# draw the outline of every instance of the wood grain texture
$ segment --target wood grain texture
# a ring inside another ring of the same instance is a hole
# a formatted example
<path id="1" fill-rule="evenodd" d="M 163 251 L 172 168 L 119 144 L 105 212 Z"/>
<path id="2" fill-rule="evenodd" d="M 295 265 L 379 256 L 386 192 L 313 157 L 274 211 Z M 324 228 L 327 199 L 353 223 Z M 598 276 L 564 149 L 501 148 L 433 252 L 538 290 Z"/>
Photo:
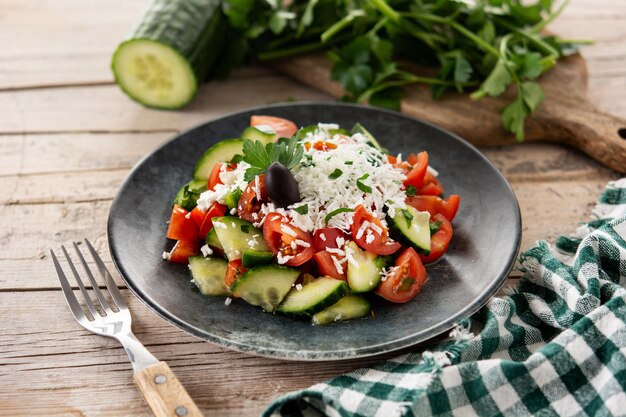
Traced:
<path id="1" fill-rule="evenodd" d="M 203 417 L 197 406 L 187 392 L 176 376 L 165 362 L 159 362 L 159 363 L 148 367 L 134 374 L 134 381 L 142 395 L 155 417 Z"/>
<path id="2" fill-rule="evenodd" d="M 258 104 L 289 99 L 331 100 L 330 96 L 256 66 L 236 72 L 231 79 L 205 85 L 195 103 L 180 113 L 144 109 L 131 102 L 113 85 L 108 67 L 111 51 L 128 30 L 142 6 L 142 0 L 82 0 L 4 0 L 0 4 L 0 205 L 0 315 L 3 324 L 0 336 L 0 416 L 150 416 L 150 411 L 133 384 L 132 370 L 123 349 L 115 341 L 90 334 L 74 322 L 60 292 L 58 281 L 47 253 L 49 249 L 86 237 L 91 239 L 120 286 L 124 286 L 112 264 L 106 244 L 106 221 L 113 196 L 126 174 L 138 160 L 179 131 L 231 111 Z M 159 318 L 126 290 L 121 291 L 133 314 L 135 335 L 160 359 L 167 362 L 206 416 L 257 416 L 273 398 L 389 357 L 325 363 L 296 363 L 267 359 L 220 348 L 189 335 Z M 523 248 L 528 248 L 536 240 L 570 232 L 579 222 L 588 219 L 599 189 L 619 175 L 568 146 L 526 143 L 521 145 L 491 147 L 482 149 L 510 181 L 519 200 L 523 219 Z M 626 118 L 626 2 L 619 0 L 573 0 L 563 15 L 550 28 L 569 38 L 592 37 L 598 43 L 584 50 L 589 72 L 588 96 L 596 107 Z M 507 284 L 514 285 L 519 274 L 514 274 Z"/>

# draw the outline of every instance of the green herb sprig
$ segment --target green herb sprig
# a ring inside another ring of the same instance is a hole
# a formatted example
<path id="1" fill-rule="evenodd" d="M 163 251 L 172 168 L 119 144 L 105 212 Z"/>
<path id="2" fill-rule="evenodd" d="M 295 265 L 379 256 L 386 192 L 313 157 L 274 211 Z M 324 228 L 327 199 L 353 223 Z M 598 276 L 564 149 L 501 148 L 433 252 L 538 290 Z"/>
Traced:
<path id="1" fill-rule="evenodd" d="M 290 170 L 298 166 L 304 155 L 304 148 L 295 137 L 288 139 L 282 138 L 277 142 L 264 145 L 259 141 L 253 141 L 245 138 L 243 145 L 243 161 L 247 162 L 251 166 L 245 171 L 244 180 L 249 182 L 259 175 L 265 172 L 269 166 L 276 162 L 280 163 Z"/>

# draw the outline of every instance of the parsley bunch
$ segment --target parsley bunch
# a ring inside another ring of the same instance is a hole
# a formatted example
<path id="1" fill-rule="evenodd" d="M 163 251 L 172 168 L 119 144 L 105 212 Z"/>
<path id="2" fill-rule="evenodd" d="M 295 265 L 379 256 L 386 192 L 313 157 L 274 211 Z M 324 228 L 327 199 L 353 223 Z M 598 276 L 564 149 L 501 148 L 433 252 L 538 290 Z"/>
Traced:
<path id="1" fill-rule="evenodd" d="M 264 145 L 259 141 L 253 141 L 248 139 L 244 140 L 242 160 L 251 165 L 246 171 L 244 175 L 244 180 L 248 182 L 252 181 L 256 176 L 262 174 L 273 164 L 277 162 L 281 164 L 289 170 L 295 168 L 301 161 L 305 150 L 295 137 L 288 139 L 282 138 L 277 142 Z"/>
<path id="2" fill-rule="evenodd" d="M 266 60 L 323 50 L 333 62 L 332 78 L 340 82 L 346 93 L 344 100 L 364 102 L 397 110 L 406 85 L 417 83 L 430 84 L 433 98 L 439 98 L 449 89 L 462 93 L 471 92 L 470 97 L 475 100 L 488 96 L 498 96 L 511 86 L 517 90 L 517 98 L 502 110 L 502 122 L 505 128 L 514 133 L 519 140 L 524 139 L 524 120 L 538 108 L 544 97 L 542 89 L 534 80 L 554 66 L 559 58 L 576 52 L 576 45 L 585 41 L 568 41 L 545 33 L 544 28 L 557 17 L 569 0 L 565 0 L 554 10 L 554 0 L 537 0 L 532 4 L 518 0 L 295 0 L 282 2 L 278 0 L 224 0 L 224 11 L 230 23 L 231 41 L 239 45 L 225 61 L 234 66 L 247 58 Z M 409 69 L 417 65 L 431 68 L 429 76 L 417 75 Z"/>

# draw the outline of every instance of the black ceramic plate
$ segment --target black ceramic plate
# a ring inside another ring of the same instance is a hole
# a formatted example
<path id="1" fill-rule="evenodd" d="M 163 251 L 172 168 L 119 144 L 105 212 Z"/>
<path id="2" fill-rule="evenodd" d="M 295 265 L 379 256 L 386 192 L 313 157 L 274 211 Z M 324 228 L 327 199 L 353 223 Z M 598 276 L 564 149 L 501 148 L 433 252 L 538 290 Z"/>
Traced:
<path id="1" fill-rule="evenodd" d="M 400 349 L 425 340 L 448 330 L 458 321 L 477 311 L 501 287 L 513 265 L 520 241 L 521 225 L 519 208 L 512 190 L 496 168 L 473 147 L 458 137 L 431 124 L 393 112 L 368 107 L 335 103 L 305 103 L 280 105 L 251 109 L 214 120 L 180 134 L 145 158 L 135 167 L 122 186 L 111 208 L 108 226 L 109 242 L 114 262 L 131 291 L 158 314 L 187 332 L 222 346 L 260 355 L 293 360 L 329 360 L 362 357 Z M 188 268 L 161 260 L 162 252 L 170 248 L 165 236 L 173 198 L 180 186 L 190 179 L 195 162 L 205 149 L 222 139 L 235 137 L 248 125 L 251 114 L 266 114 L 288 118 L 300 126 L 332 121 L 348 128 L 360 121 L 392 153 L 407 153 L 427 150 L 433 167 L 438 170 L 447 194 L 461 195 L 460 209 L 453 223 L 454 234 L 450 247 L 443 260 L 427 268 L 429 278 L 418 297 L 405 304 L 394 304 L 381 300 L 373 300 L 374 318 L 320 326 L 262 312 L 239 299 L 226 306 L 223 298 L 205 297 L 191 286 Z"/>

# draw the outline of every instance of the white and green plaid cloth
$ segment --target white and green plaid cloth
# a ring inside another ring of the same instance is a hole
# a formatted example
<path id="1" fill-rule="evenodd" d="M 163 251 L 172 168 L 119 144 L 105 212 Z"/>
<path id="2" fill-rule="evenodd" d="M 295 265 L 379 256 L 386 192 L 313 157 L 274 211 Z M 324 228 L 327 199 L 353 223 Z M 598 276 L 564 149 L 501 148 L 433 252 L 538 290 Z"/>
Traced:
<path id="1" fill-rule="evenodd" d="M 626 416 L 626 209 L 626 178 L 608 184 L 593 214 L 597 219 L 583 226 L 572 236 L 559 238 L 553 248 L 543 241 L 522 255 L 520 261 L 524 275 L 518 287 L 507 296 L 493 299 L 471 318 L 459 324 L 448 340 L 431 347 L 428 351 L 406 355 L 362 369 L 281 397 L 270 405 L 262 416 L 370 416 L 383 417 L 416 416 L 458 416 L 477 415 L 486 417 L 508 415 L 575 416 Z M 470 330 L 479 329 L 475 336 Z"/>

